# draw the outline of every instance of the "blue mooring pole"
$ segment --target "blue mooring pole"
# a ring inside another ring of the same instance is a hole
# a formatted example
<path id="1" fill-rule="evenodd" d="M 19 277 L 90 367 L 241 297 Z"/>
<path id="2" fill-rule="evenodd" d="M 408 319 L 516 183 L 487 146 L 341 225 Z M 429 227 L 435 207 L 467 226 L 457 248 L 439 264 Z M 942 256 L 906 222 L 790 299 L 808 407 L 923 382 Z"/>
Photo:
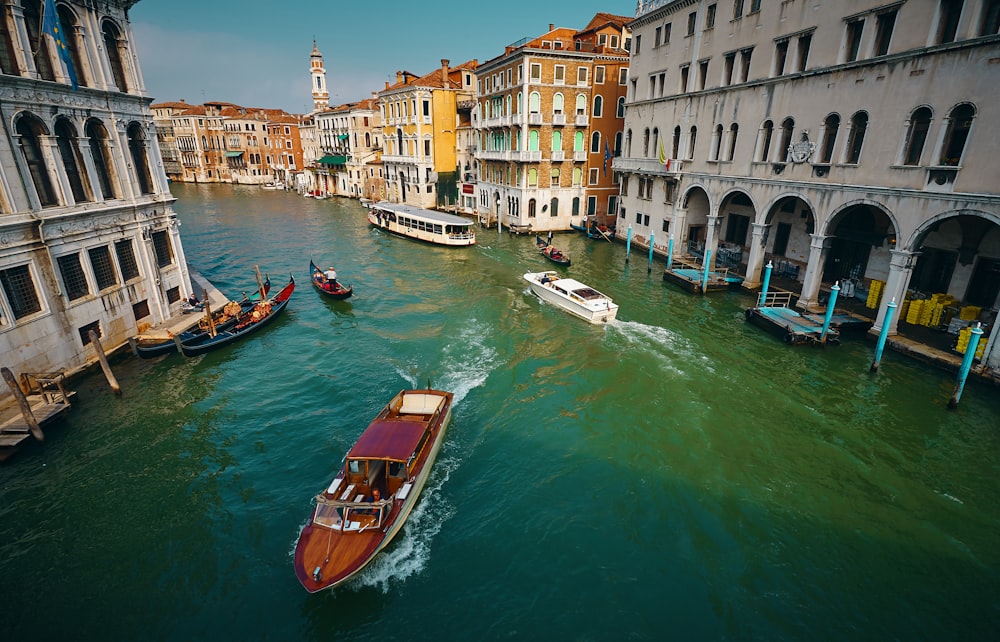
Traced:
<path id="1" fill-rule="evenodd" d="M 836 301 L 840 290 L 839 281 L 831 288 L 831 292 L 821 333 L 821 342 L 826 344 L 826 339 L 829 328 L 834 310 Z"/>
<path id="2" fill-rule="evenodd" d="M 627 229 L 627 238 L 626 257 L 625 262 L 629 263 L 630 252 L 630 248 L 632 235 L 632 228 L 630 223 Z"/>
<path id="3" fill-rule="evenodd" d="M 760 297 L 758 303 L 758 307 L 763 307 L 766 300 L 772 271 L 774 266 L 770 260 L 765 268 L 765 273 Z"/>
<path id="4" fill-rule="evenodd" d="M 887 304 L 887 306 L 877 345 L 874 359 L 870 367 L 870 372 L 874 374 L 878 370 L 883 351 L 886 341 L 890 323 L 897 305 L 894 298 Z"/>
<path id="5" fill-rule="evenodd" d="M 649 261 L 648 268 L 647 272 L 650 273 L 652 271 L 654 246 L 655 233 L 651 231 L 650 235 L 649 246 Z"/>
<path id="6" fill-rule="evenodd" d="M 706 292 L 709 275 L 711 260 L 711 251 L 706 246 L 704 256 L 704 266 L 702 282 L 702 286 L 701 286 L 703 295 Z"/>
<path id="7" fill-rule="evenodd" d="M 672 258 L 674 242 L 674 238 L 672 233 L 669 238 L 668 247 L 666 269 L 671 269 L 672 262 Z"/>
<path id="8" fill-rule="evenodd" d="M 965 385 L 966 380 L 971 368 L 972 362 L 975 356 L 980 339 L 983 334 L 981 327 L 981 323 L 977 322 L 976 326 L 972 328 L 971 333 L 959 373 L 958 378 L 951 398 L 948 403 L 948 407 L 953 409 L 957 407 L 959 401 Z"/>

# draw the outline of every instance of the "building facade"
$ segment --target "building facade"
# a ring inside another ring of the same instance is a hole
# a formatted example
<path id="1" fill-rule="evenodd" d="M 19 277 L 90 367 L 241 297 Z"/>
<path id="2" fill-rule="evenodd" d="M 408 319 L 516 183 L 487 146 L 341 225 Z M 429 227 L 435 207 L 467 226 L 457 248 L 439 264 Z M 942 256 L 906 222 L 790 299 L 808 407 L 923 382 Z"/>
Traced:
<path id="1" fill-rule="evenodd" d="M 510 44 L 502 55 L 479 66 L 475 123 L 478 134 L 478 209 L 481 220 L 490 224 L 499 218 L 504 225 L 532 226 L 535 230 L 565 230 L 591 216 L 599 220 L 614 216 L 619 191 L 609 165 L 614 151 L 620 147 L 624 117 L 625 81 L 629 64 L 627 18 L 598 13 L 584 30 L 550 27 L 544 35 Z"/>
<path id="2" fill-rule="evenodd" d="M 94 331 L 107 350 L 118 346 L 140 331 L 176 313 L 191 285 L 150 109 L 136 55 L 128 14 L 133 0 L 110 0 L 100 3 L 61 0 L 55 4 L 67 53 L 60 57 L 54 37 L 40 31 L 44 3 L 37 0 L 5 1 L 0 30 L 0 113 L 7 125 L 0 139 L 0 307 L 0 354 L 4 354 L 4 365 L 16 372 L 75 371 L 97 358 L 89 332 Z"/>
<path id="3" fill-rule="evenodd" d="M 835 282 L 870 301 L 873 287 L 881 293 L 875 327 L 880 330 L 890 300 L 900 306 L 936 295 L 963 309 L 982 310 L 981 319 L 992 327 L 1000 294 L 1000 195 L 991 161 L 1000 146 L 989 132 L 1000 116 L 1000 4 L 994 0 L 911 0 L 907 2 L 786 2 L 641 1 L 631 26 L 633 37 L 623 153 L 613 164 L 621 183 L 618 236 L 632 228 L 634 242 L 666 251 L 668 239 L 675 239 L 674 249 L 712 257 L 724 256 L 746 273 L 746 287 L 759 287 L 768 262 L 800 283 L 799 306 L 815 309 Z M 992 369 L 1000 364 L 995 331 L 986 350 Z M 890 332 L 898 331 L 901 314 L 889 319 Z"/>

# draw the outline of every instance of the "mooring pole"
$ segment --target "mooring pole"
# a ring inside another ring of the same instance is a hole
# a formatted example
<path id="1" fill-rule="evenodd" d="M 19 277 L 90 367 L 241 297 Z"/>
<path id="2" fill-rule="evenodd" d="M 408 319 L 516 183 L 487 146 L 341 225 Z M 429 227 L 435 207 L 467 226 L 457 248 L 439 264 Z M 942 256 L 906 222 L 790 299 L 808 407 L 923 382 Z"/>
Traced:
<path id="1" fill-rule="evenodd" d="M 648 268 L 647 272 L 650 273 L 652 270 L 653 264 L 654 242 L 655 237 L 655 233 L 651 231 L 650 235 L 649 244 L 649 251 Z"/>
<path id="2" fill-rule="evenodd" d="M 888 332 L 890 326 L 890 322 L 894 314 L 895 309 L 897 305 L 893 297 L 892 300 L 888 303 L 877 343 L 874 359 L 870 367 L 870 373 L 876 373 L 879 367 Z"/>
<path id="3" fill-rule="evenodd" d="M 625 262 L 629 264 L 630 256 L 630 249 L 632 234 L 632 227 L 630 223 L 627 229 L 627 240 L 626 255 Z"/>
<path id="4" fill-rule="evenodd" d="M 38 423 L 33 414 L 29 403 L 11 371 L 6 367 L 1 367 L 0 374 L 9 386 L 14 397 L 17 401 L 23 417 L 33 437 L 40 442 L 44 442 L 44 435 Z"/>
<path id="5" fill-rule="evenodd" d="M 90 329 L 88 335 L 96 350 L 97 356 L 102 369 L 112 391 L 116 394 L 121 394 L 121 389 L 109 365 L 102 345 L 95 331 Z"/>
<path id="6" fill-rule="evenodd" d="M 711 250 L 706 247 L 704 254 L 704 265 L 702 283 L 702 287 L 701 285 L 703 295 L 707 290 L 707 286 L 709 275 L 711 260 Z"/>
<path id="7" fill-rule="evenodd" d="M 976 326 L 972 328 L 970 337 L 960 369 L 957 381 L 951 398 L 948 403 L 948 407 L 952 409 L 956 408 L 962 394 L 980 339 L 983 334 L 981 327 L 981 323 L 977 322 Z"/>
<path id="8" fill-rule="evenodd" d="M 826 339 L 829 328 L 840 289 L 839 282 L 838 280 L 831 289 L 831 292 L 823 325 L 820 339 L 822 343 L 826 343 Z"/>
<path id="9" fill-rule="evenodd" d="M 672 263 L 673 248 L 674 244 L 674 238 L 672 233 L 669 238 L 668 245 L 667 260 L 666 269 L 671 269 Z"/>
<path id="10" fill-rule="evenodd" d="M 761 292 L 757 307 L 763 307 L 766 300 L 771 276 L 773 268 L 773 264 L 770 260 L 766 266 Z"/>

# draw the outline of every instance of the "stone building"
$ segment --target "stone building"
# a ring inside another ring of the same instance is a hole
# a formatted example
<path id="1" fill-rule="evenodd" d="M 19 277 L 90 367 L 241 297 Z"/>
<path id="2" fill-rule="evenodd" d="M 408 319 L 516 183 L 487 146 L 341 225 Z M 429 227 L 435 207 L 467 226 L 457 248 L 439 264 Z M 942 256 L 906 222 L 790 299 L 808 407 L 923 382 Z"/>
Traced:
<path id="1" fill-rule="evenodd" d="M 137 333 L 176 312 L 191 288 L 179 228 L 154 132 L 153 120 L 134 46 L 128 13 L 134 0 L 107 0 L 101 3 L 59 0 L 56 4 L 65 51 L 63 56 L 53 36 L 41 32 L 43 3 L 39 0 L 4 1 L 0 32 L 0 113 L 6 125 L 0 140 L 0 352 L 4 365 L 16 372 L 75 371 L 97 357 L 89 333 L 94 330 L 107 350 L 118 346 Z"/>
<path id="2" fill-rule="evenodd" d="M 505 225 L 531 225 L 534 230 L 567 230 L 571 224 L 581 224 L 587 215 L 602 220 L 617 211 L 618 189 L 609 162 L 621 145 L 628 64 L 628 18 L 598 13 L 582 31 L 550 25 L 548 32 L 536 38 L 524 39 L 507 46 L 503 54 L 484 63 L 478 70 L 477 105 L 474 124 L 478 134 L 478 209 L 481 219 L 492 224 L 499 216 Z"/>
<path id="3" fill-rule="evenodd" d="M 315 113 L 315 117 L 322 155 L 316 161 L 315 175 L 322 194 L 332 194 L 354 198 L 382 198 L 371 179 L 374 172 L 381 174 L 382 167 L 369 167 L 380 159 L 382 134 L 381 115 L 377 100 L 374 96 L 368 99 L 340 105 Z"/>
<path id="4" fill-rule="evenodd" d="M 992 162 L 1000 144 L 989 132 L 1000 116 L 1000 3 L 996 0 L 823 1 L 803 2 L 654 0 L 638 3 L 637 16 L 629 25 L 633 33 L 623 153 L 613 164 L 622 186 L 617 235 L 624 237 L 629 225 L 639 246 L 654 234 L 656 248 L 665 252 L 667 237 L 675 238 L 675 251 L 725 258 L 746 274 L 745 286 L 759 288 L 767 262 L 798 284 L 800 307 L 816 309 L 836 282 L 857 298 L 878 301 L 875 329 L 881 328 L 890 300 L 902 305 L 937 295 L 960 309 L 981 310 L 980 319 L 992 327 L 1000 294 L 1000 189 Z M 995 331 L 985 352 L 992 369 L 1000 364 Z M 908 324 L 897 314 L 888 322 L 892 333 Z"/>

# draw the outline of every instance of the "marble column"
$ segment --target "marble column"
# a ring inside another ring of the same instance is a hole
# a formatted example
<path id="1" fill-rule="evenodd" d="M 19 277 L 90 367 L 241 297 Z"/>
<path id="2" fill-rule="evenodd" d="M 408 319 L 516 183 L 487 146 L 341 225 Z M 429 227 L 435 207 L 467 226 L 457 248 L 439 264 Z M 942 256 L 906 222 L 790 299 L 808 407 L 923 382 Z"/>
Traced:
<path id="1" fill-rule="evenodd" d="M 872 332 L 877 333 L 881 332 L 882 325 L 884 320 L 888 303 L 895 298 L 899 312 L 891 318 L 888 333 L 892 335 L 896 334 L 897 325 L 902 312 L 902 304 L 909 282 L 913 266 L 916 260 L 917 253 L 904 250 L 891 250 L 889 271 Z"/>
<path id="2" fill-rule="evenodd" d="M 761 285 L 761 273 L 764 261 L 765 253 L 765 246 L 770 225 L 762 223 L 752 223 L 752 233 L 745 279 L 742 286 L 749 289 L 755 289 Z"/>
<path id="3" fill-rule="evenodd" d="M 830 237 L 813 233 L 811 237 L 809 258 L 797 307 L 809 310 L 820 310 L 818 297 L 823 270 L 828 249 Z"/>

